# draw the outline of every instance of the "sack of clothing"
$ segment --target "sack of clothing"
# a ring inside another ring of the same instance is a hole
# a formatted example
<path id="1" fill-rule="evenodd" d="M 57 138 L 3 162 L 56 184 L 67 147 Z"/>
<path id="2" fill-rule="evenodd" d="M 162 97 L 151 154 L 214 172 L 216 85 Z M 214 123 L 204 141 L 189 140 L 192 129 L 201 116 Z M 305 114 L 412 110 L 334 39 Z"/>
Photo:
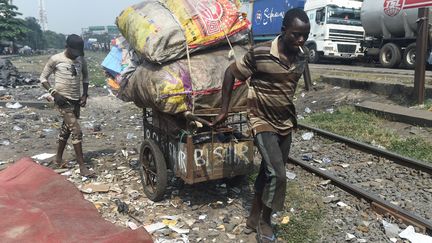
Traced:
<path id="1" fill-rule="evenodd" d="M 240 41 L 247 37 L 247 32 L 250 24 L 248 20 L 241 15 L 236 4 L 237 0 L 150 0 L 126 8 L 116 19 L 116 23 L 120 31 L 130 44 L 146 61 L 156 63 L 162 63 L 179 59 L 185 56 L 187 52 L 191 53 L 225 41 L 228 37 L 232 42 Z"/>
<path id="2" fill-rule="evenodd" d="M 153 108 L 161 112 L 172 114 L 177 114 L 189 110 L 197 110 L 221 107 L 221 90 L 223 81 L 224 73 L 227 67 L 234 61 L 233 52 L 229 47 L 220 47 L 194 55 L 190 58 L 189 62 L 187 58 L 161 65 L 147 62 L 145 62 L 139 66 L 137 68 L 128 79 L 123 79 L 119 93 L 119 98 L 125 101 L 132 101 L 139 107 Z M 231 106 L 237 107 L 246 105 L 247 92 L 248 86 L 243 82 L 236 80 L 233 90 L 233 94 L 231 100 Z M 234 52 L 237 57 L 243 56 L 246 52 L 247 48 L 240 46 L 234 46 Z"/>

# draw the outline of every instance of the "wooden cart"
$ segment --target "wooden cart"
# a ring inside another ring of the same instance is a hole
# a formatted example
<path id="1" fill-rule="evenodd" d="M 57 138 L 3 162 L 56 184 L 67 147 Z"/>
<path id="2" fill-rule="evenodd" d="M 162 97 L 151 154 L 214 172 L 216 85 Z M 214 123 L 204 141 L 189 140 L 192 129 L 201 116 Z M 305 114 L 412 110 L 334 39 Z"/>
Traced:
<path id="1" fill-rule="evenodd" d="M 200 122 L 203 118 L 209 120 L 217 113 L 217 109 L 196 111 L 194 115 L 188 113 L 177 121 L 184 126 L 180 133 L 172 134 L 166 131 L 172 125 L 166 115 L 154 112 L 146 107 L 143 111 L 143 121 L 144 139 L 141 145 L 139 173 L 144 191 L 147 197 L 154 201 L 159 201 L 163 198 L 168 181 L 168 176 L 173 175 L 180 178 L 187 184 L 192 184 L 206 181 L 245 175 L 249 173 L 253 167 L 254 144 L 252 138 L 245 136 L 247 132 L 246 112 L 244 108 L 233 109 L 228 118 L 224 128 L 214 130 L 207 127 L 200 127 Z"/>

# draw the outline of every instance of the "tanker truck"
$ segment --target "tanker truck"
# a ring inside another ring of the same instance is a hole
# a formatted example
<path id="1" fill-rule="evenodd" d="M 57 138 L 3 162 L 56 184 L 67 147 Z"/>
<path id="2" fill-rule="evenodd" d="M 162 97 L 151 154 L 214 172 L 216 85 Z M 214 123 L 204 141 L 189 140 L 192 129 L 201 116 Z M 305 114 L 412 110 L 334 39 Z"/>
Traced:
<path id="1" fill-rule="evenodd" d="M 365 32 L 365 38 L 361 44 L 363 50 L 366 56 L 377 59 L 383 67 L 390 68 L 395 68 L 400 66 L 401 64 L 407 68 L 415 68 L 415 58 L 417 30 L 418 9 L 402 9 L 402 1 L 398 0 L 364 0 L 361 9 L 361 22 Z M 429 17 L 429 26 L 431 23 L 432 18 Z"/>

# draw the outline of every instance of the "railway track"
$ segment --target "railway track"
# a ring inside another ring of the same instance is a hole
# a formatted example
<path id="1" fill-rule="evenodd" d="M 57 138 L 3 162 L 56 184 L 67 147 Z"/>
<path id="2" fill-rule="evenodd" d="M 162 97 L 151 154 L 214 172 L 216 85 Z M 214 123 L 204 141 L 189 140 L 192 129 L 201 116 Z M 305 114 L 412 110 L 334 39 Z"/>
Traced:
<path id="1" fill-rule="evenodd" d="M 389 214 L 407 224 L 413 225 L 425 233 L 432 234 L 432 191 L 430 186 L 432 182 L 432 166 L 428 163 L 411 159 L 347 138 L 305 125 L 300 125 L 301 130 L 313 131 L 315 135 L 313 139 L 308 141 L 299 140 L 294 144 L 290 161 L 313 173 L 322 177 L 351 194 L 364 199 L 369 202 L 374 210 L 381 214 Z"/>

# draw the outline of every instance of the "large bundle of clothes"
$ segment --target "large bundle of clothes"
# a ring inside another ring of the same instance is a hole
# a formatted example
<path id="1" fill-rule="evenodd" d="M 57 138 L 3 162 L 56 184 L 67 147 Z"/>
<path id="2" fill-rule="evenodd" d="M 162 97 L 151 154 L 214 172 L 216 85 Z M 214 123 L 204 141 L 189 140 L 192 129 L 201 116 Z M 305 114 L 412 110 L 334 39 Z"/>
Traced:
<path id="1" fill-rule="evenodd" d="M 111 50 L 104 66 L 119 84 L 118 97 L 125 101 L 133 101 L 137 106 L 152 108 L 163 113 L 174 115 L 187 111 L 220 107 L 221 99 L 221 89 L 225 70 L 236 57 L 241 57 L 248 49 L 243 45 L 247 39 L 250 23 L 238 10 L 238 0 L 152 0 L 140 3 L 127 8 L 119 15 L 116 22 L 119 29 L 126 41 L 115 41 L 122 43 Z M 234 86 L 232 102 L 232 106 L 244 106 L 246 102 L 247 86 L 245 82 L 237 80 Z M 111 61 L 117 59 L 117 65 L 108 65 Z"/>

